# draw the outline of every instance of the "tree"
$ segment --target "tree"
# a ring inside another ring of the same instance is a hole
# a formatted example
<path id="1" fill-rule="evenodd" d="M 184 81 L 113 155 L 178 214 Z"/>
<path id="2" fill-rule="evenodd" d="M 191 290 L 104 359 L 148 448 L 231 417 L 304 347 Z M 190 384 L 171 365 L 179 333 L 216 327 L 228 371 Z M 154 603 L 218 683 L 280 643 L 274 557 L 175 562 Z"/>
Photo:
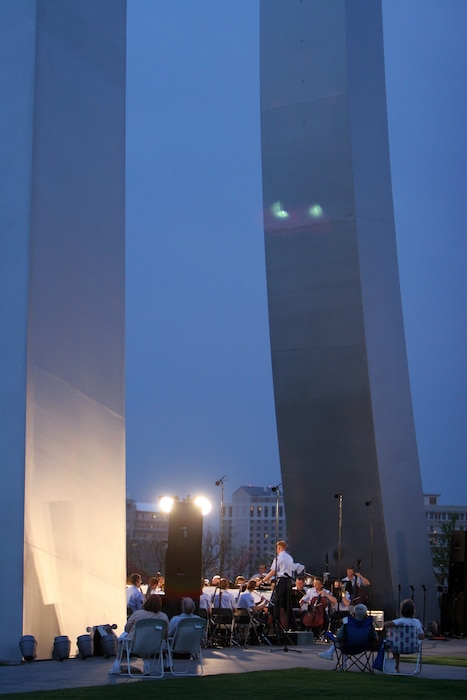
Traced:
<path id="1" fill-rule="evenodd" d="M 459 516 L 455 513 L 450 515 L 449 521 L 443 522 L 440 528 L 440 532 L 434 533 L 430 538 L 430 542 L 432 550 L 432 558 L 436 576 L 439 585 L 444 587 L 448 585 L 449 568 L 450 560 L 450 550 L 451 536 L 456 527 L 456 523 Z"/>
<path id="2" fill-rule="evenodd" d="M 211 579 L 214 574 L 219 572 L 220 539 L 219 531 L 209 524 L 203 529 L 202 550 L 202 572 L 203 578 L 207 578 Z"/>

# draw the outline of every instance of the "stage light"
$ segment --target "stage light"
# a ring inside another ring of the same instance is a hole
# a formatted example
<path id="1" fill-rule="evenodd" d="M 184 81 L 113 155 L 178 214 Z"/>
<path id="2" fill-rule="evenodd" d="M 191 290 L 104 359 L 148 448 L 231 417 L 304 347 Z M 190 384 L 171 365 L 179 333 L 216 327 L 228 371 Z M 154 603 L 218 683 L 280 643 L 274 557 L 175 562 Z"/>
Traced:
<path id="1" fill-rule="evenodd" d="M 206 497 L 202 496 L 199 496 L 194 499 L 194 503 L 200 508 L 203 516 L 208 515 L 210 512 L 212 508 L 211 502 Z"/>
<path id="2" fill-rule="evenodd" d="M 211 503 L 206 497 L 200 496 L 196 497 L 192 502 L 191 496 L 187 496 L 184 502 L 191 502 L 195 504 L 200 509 L 203 516 L 209 514 L 212 508 Z M 170 513 L 172 509 L 175 502 L 179 502 L 181 499 L 177 496 L 164 496 L 159 499 L 159 505 L 161 510 L 166 513 Z"/>
<path id="3" fill-rule="evenodd" d="M 175 500 L 173 497 L 168 496 L 164 496 L 160 498 L 159 503 L 161 510 L 166 513 L 170 513 L 174 504 Z"/>

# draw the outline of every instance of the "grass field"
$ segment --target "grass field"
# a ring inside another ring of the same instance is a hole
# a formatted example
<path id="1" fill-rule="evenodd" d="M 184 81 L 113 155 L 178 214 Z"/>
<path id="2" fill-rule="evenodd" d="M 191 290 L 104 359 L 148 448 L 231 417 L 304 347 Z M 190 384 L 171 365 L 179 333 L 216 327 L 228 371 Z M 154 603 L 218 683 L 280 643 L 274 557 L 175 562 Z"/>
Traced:
<path id="1" fill-rule="evenodd" d="M 158 681 L 137 681 L 129 683 L 85 688 L 0 695 L 0 700 L 10 700 L 24 698 L 28 700 L 109 700 L 130 700 L 154 696 L 158 700 L 209 699 L 235 700 L 257 698 L 276 698 L 282 700 L 291 700 L 295 696 L 322 694 L 327 700 L 335 698 L 378 698 L 378 700 L 409 697 L 413 700 L 438 700 L 443 697 L 452 700 L 466 697 L 467 683 L 463 681 L 426 679 L 422 677 L 394 677 L 380 674 L 358 673 L 344 673 L 298 668 L 291 670 L 275 671 L 175 679 L 169 678 Z"/>

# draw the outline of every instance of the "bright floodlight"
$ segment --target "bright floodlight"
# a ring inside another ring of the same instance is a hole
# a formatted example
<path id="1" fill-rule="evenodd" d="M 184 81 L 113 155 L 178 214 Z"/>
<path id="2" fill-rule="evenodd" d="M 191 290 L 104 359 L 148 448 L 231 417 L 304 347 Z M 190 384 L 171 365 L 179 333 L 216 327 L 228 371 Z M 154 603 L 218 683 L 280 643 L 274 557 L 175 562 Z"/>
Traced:
<path id="1" fill-rule="evenodd" d="M 210 501 L 205 497 L 201 496 L 199 496 L 194 499 L 195 504 L 200 508 L 203 516 L 208 515 L 211 510 L 212 506 Z"/>
<path id="2" fill-rule="evenodd" d="M 159 502 L 161 510 L 166 513 L 170 513 L 174 503 L 174 498 L 169 496 L 164 496 L 162 497 L 161 497 Z"/>

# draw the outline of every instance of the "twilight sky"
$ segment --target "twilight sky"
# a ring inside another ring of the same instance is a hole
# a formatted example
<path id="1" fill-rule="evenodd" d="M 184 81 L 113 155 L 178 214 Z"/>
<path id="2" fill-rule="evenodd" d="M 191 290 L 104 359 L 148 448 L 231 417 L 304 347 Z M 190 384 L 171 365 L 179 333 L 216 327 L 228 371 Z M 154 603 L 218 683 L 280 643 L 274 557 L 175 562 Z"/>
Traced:
<path id="1" fill-rule="evenodd" d="M 128 0 L 127 101 L 127 495 L 140 501 L 153 501 L 168 493 L 183 497 L 203 493 L 219 503 L 221 491 L 213 483 L 226 474 L 225 498 L 242 484 L 275 485 L 281 481 L 276 433 L 268 327 L 262 217 L 259 94 L 259 3 L 247 0 Z M 402 298 L 413 406 L 424 492 L 441 494 L 443 504 L 467 504 L 467 314 L 467 253 L 465 217 L 467 157 L 466 141 L 467 105 L 465 36 L 467 28 L 466 0 L 383 0 L 391 163 Z"/>

